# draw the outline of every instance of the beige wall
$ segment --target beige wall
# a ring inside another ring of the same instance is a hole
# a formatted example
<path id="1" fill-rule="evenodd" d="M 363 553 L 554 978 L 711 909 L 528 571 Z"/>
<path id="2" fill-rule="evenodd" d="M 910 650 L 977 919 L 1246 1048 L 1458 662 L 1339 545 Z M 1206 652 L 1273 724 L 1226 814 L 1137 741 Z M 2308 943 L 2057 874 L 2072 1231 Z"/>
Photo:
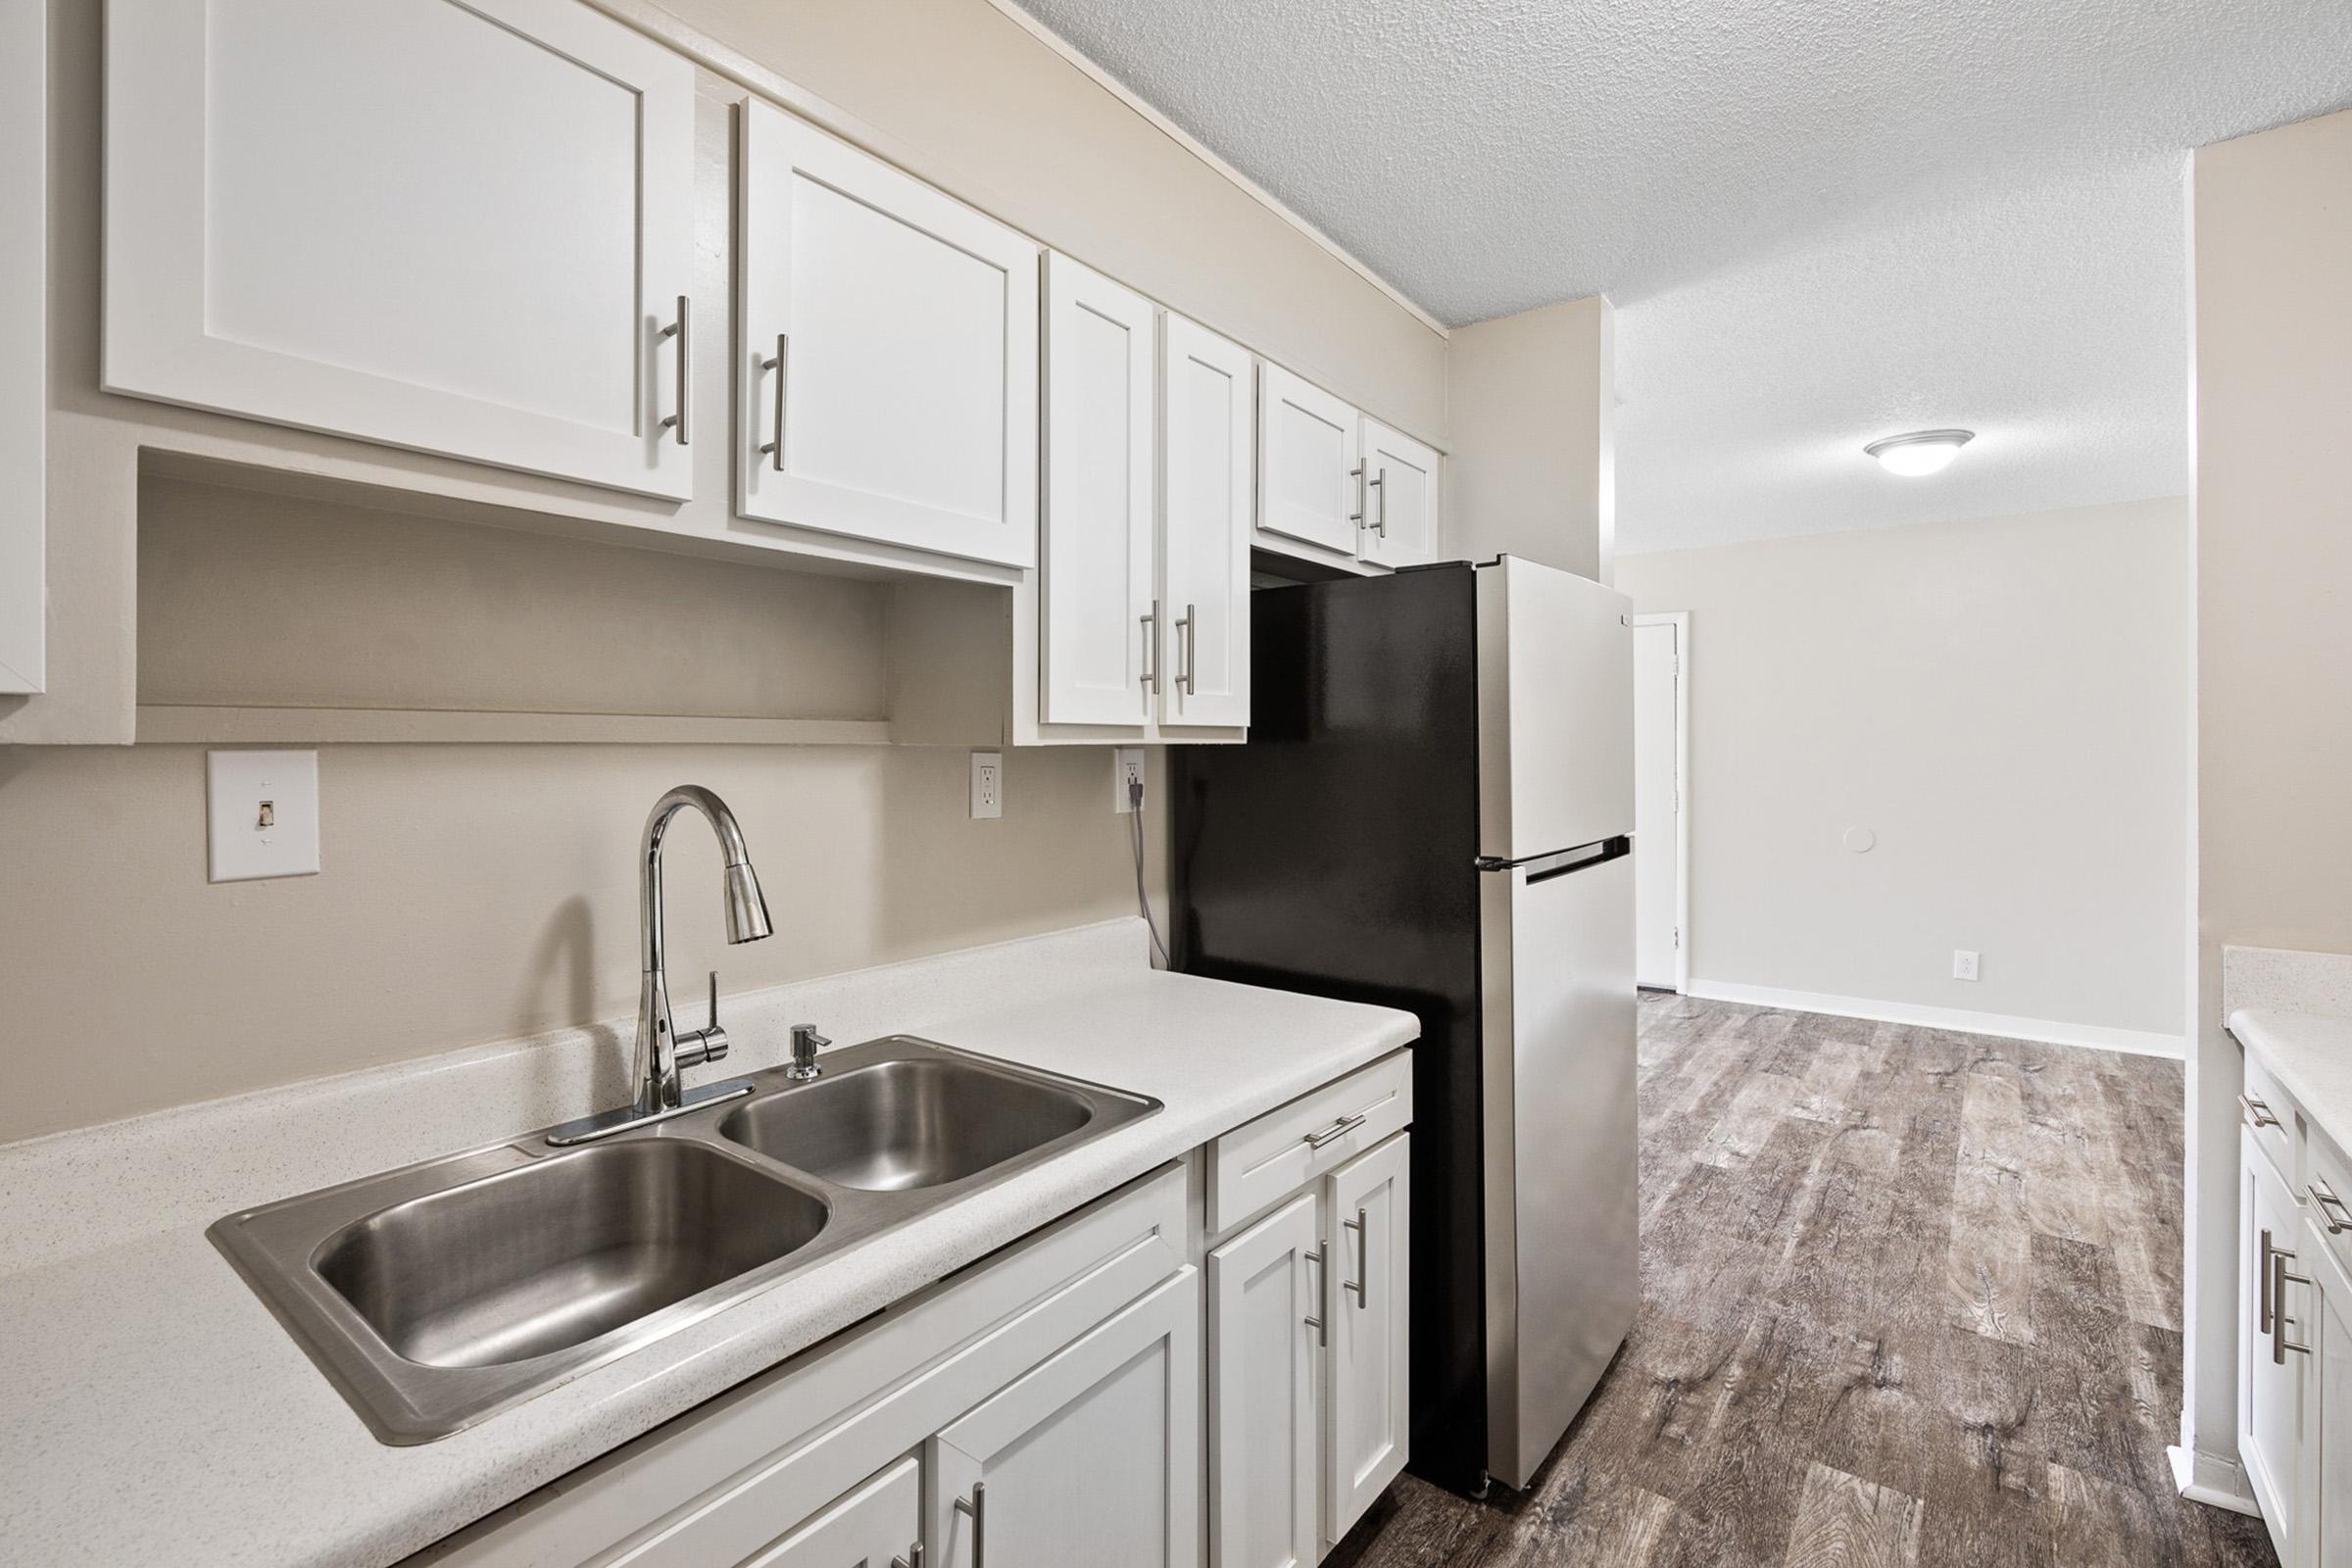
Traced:
<path id="1" fill-rule="evenodd" d="M 1618 582 L 1642 611 L 1690 612 L 1690 969 L 1694 985 L 1710 981 L 2168 1035 L 2181 1034 L 2185 792 L 2190 570 L 2186 504 L 2171 500 L 1959 523 L 1841 533 L 1619 558 Z M 1950 979 L 1953 949 L 1982 953 L 1980 982 Z M 1857 856 L 1840 844 L 1849 825 L 1873 829 L 1877 848 Z"/>
<path id="2" fill-rule="evenodd" d="M 2198 1062 L 2190 1083 L 2190 1242 L 2198 1278 L 2191 1297 L 2187 1430 L 2201 1457 L 2232 1461 L 2236 1111 L 2241 1057 L 2220 1027 L 2219 949 L 2224 942 L 2352 953 L 2352 478 L 2344 459 L 2352 410 L 2352 114 L 2340 114 L 2203 149 L 2194 158 L 2191 211 L 2196 454 Z"/>
<path id="3" fill-rule="evenodd" d="M 1613 417 L 1613 311 L 1605 299 L 1589 297 L 1458 328 L 1450 338 L 1446 374 L 1453 440 L 1447 471 L 1453 553 L 1478 561 L 1505 552 L 1607 582 L 1614 551 Z"/>

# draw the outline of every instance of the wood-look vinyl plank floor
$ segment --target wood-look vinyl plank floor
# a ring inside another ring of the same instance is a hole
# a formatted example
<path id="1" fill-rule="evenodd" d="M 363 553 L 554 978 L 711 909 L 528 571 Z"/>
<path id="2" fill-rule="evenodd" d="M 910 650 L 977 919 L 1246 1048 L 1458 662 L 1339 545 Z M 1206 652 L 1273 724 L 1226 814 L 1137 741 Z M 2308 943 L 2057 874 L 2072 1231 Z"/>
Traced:
<path id="1" fill-rule="evenodd" d="M 1405 1476 L 1333 1553 L 1332 1568 L 2278 1568 L 2260 1522 L 2180 1500 L 2163 1450 L 2179 1432 L 2180 1361 L 2182 1067 L 2172 1061 L 1646 994 L 1641 1008 L 1642 1305 L 1628 1342 L 1575 1427 L 1528 1491 L 1474 1503 Z"/>

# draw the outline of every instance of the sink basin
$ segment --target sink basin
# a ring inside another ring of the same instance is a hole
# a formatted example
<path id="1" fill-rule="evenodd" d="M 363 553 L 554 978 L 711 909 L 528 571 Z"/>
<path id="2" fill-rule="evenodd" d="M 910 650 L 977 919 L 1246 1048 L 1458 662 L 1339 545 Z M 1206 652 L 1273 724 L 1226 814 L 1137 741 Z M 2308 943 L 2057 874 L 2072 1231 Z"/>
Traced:
<path id="1" fill-rule="evenodd" d="M 824 1201 L 698 1143 L 644 1140 L 582 1150 L 396 1204 L 353 1223 L 328 1240 L 313 1263 L 318 1273 L 400 1357 L 437 1367 L 482 1367 L 519 1361 L 574 1347 L 801 1249 L 827 1223 Z"/>
<path id="2" fill-rule="evenodd" d="M 913 1058 L 879 1062 L 743 1102 L 719 1120 L 719 1134 L 757 1152 L 836 1185 L 866 1191 L 899 1191 L 946 1185 L 1000 1165 L 1084 1128 L 1094 1118 L 1094 1106 L 1085 1094 L 956 1058 Z"/>
<path id="3" fill-rule="evenodd" d="M 546 1130 L 230 1213 L 207 1234 L 382 1443 L 407 1446 L 442 1438 L 768 1289 L 778 1281 L 1158 1110 L 1158 1101 L 898 1035 L 826 1052 L 823 1077 L 804 1084 L 771 1067 L 732 1086 L 739 1093 L 594 1143 L 556 1145 Z"/>

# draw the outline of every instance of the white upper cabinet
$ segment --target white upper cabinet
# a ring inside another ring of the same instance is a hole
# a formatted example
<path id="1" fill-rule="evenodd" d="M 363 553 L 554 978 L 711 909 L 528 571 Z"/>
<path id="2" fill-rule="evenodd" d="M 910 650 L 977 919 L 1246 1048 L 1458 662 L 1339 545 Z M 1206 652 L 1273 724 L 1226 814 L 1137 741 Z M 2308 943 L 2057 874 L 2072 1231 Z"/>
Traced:
<path id="1" fill-rule="evenodd" d="M 744 515 L 1020 568 L 1036 564 L 1038 528 L 1039 251 L 1032 241 L 898 170 L 760 100 L 745 103 L 740 172 L 738 510 Z"/>
<path id="2" fill-rule="evenodd" d="M 1161 359 L 1163 599 L 1168 634 L 1163 643 L 1160 719 L 1165 725 L 1245 727 L 1250 721 L 1250 600 L 1251 511 L 1255 449 L 1250 355 L 1246 350 L 1174 314 L 1167 314 Z"/>
<path id="3" fill-rule="evenodd" d="M 1056 253 L 1047 261 L 1045 490 L 1041 575 L 1041 719 L 1049 723 L 1144 724 L 1152 717 L 1155 686 L 1164 691 L 1169 679 L 1160 617 L 1154 612 L 1154 308 L 1149 300 Z"/>
<path id="4" fill-rule="evenodd" d="M 1262 363 L 1259 405 L 1259 529 L 1348 555 L 1354 554 L 1363 507 L 1359 416 L 1355 409 L 1274 364 Z"/>
<path id="5" fill-rule="evenodd" d="M 1363 457 L 1367 497 L 1358 555 L 1364 560 L 1393 567 L 1424 564 L 1437 557 L 1440 504 L 1439 458 L 1437 450 L 1367 417 L 1363 425 Z"/>
<path id="6" fill-rule="evenodd" d="M 691 321 L 693 66 L 635 31 L 572 0 L 109 0 L 106 38 L 104 387 L 110 390 L 667 498 L 690 496 L 689 441 L 724 438 L 725 411 L 689 410 L 681 393 L 690 354 L 726 336 Z"/>

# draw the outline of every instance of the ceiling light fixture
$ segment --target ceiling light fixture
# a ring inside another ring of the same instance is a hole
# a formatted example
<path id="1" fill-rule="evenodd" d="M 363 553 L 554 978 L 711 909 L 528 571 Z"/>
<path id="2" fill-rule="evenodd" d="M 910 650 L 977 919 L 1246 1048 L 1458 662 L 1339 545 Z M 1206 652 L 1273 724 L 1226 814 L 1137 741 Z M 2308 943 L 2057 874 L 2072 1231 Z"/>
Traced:
<path id="1" fill-rule="evenodd" d="M 1863 448 L 1866 454 L 1876 459 L 1891 473 L 1907 477 L 1925 476 L 1937 472 L 1949 465 L 1964 446 L 1974 439 L 1974 432 L 1962 429 L 1938 429 L 1896 435 L 1869 443 Z"/>

